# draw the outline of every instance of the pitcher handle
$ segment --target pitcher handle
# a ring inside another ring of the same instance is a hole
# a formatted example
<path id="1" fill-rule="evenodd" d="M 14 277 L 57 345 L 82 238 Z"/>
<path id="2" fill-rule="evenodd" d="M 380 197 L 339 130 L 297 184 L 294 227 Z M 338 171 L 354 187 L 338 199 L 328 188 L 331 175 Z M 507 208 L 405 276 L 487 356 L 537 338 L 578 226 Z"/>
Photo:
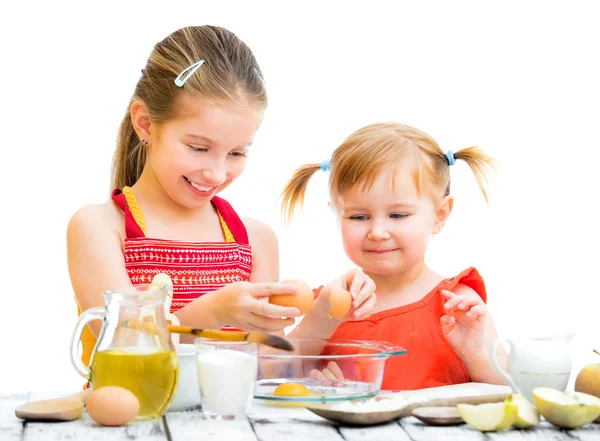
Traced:
<path id="1" fill-rule="evenodd" d="M 85 326 L 90 322 L 97 319 L 104 319 L 106 312 L 105 307 L 94 307 L 83 312 L 79 317 L 72 335 L 71 344 L 71 353 L 70 357 L 72 365 L 81 376 L 87 379 L 89 378 L 89 367 L 84 364 L 78 353 L 79 342 Z"/>
<path id="2" fill-rule="evenodd" d="M 497 372 L 499 374 L 506 380 L 508 384 L 511 388 L 514 393 L 520 394 L 521 392 L 520 390 L 514 381 L 499 365 L 497 359 L 497 349 L 500 343 L 504 341 L 508 343 L 512 350 L 512 345 L 510 341 L 498 337 L 491 346 L 490 351 L 490 358 L 493 366 Z"/>

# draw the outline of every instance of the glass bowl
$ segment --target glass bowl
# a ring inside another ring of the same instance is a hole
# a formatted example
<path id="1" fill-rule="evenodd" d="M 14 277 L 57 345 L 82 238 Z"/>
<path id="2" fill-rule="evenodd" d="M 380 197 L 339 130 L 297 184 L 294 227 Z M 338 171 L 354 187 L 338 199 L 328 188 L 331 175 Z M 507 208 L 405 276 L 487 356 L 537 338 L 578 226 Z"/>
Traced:
<path id="1" fill-rule="evenodd" d="M 336 401 L 355 400 L 371 398 L 380 391 L 386 361 L 389 357 L 407 354 L 403 347 L 384 342 L 372 341 L 332 339 L 287 339 L 294 347 L 294 352 L 289 352 L 271 348 L 263 345 L 259 346 L 258 363 L 258 374 L 254 398 L 263 404 L 276 405 L 306 405 Z"/>

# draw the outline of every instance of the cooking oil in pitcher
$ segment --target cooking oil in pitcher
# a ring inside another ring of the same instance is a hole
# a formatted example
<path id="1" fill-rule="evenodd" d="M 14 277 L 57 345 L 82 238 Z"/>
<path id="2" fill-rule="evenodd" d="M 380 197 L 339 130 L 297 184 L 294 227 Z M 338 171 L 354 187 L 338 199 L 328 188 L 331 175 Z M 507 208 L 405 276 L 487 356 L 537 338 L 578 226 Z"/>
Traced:
<path id="1" fill-rule="evenodd" d="M 136 420 L 149 420 L 157 418 L 165 413 L 174 396 L 177 385 L 178 375 L 178 362 L 176 352 L 172 350 L 160 350 L 150 351 L 139 348 L 120 348 L 100 351 L 94 353 L 90 369 L 90 381 L 95 389 L 105 386 L 118 386 L 130 390 L 138 398 L 140 405 L 140 410 Z"/>

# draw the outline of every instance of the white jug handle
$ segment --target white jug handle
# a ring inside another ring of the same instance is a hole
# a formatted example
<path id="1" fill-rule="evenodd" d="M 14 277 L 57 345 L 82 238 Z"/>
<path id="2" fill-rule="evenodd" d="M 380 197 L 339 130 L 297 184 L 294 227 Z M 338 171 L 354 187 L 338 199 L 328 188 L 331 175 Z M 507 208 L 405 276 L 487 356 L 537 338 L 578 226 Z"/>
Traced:
<path id="1" fill-rule="evenodd" d="M 512 352 L 512 346 L 510 341 L 498 337 L 491 346 L 490 351 L 490 358 L 493 366 L 497 372 L 499 374 L 506 380 L 508 384 L 512 388 L 513 393 L 522 393 L 514 381 L 499 365 L 497 359 L 497 349 L 502 341 L 506 341 L 511 347 Z"/>

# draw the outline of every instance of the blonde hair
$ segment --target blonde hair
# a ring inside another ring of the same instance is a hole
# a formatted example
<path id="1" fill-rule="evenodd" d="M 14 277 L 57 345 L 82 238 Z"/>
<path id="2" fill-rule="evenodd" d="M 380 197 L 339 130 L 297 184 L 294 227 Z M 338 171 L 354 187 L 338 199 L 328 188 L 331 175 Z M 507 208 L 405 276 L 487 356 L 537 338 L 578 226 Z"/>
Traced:
<path id="1" fill-rule="evenodd" d="M 224 102 L 232 100 L 245 100 L 253 103 L 259 108 L 267 108 L 267 98 L 263 75 L 250 48 L 231 32 L 223 28 L 212 26 L 194 26 L 179 29 L 155 45 L 143 70 L 127 109 L 119 130 L 117 146 L 113 159 L 112 174 L 112 188 L 120 188 L 133 185 L 141 175 L 146 159 L 146 150 L 135 132 L 130 115 L 130 105 L 137 100 L 141 100 L 150 114 L 151 121 L 160 124 L 172 119 L 177 116 L 177 99 L 182 90 L 193 96 L 216 102 Z M 189 78 L 181 88 L 175 85 L 174 80 L 182 71 L 200 60 L 204 60 L 204 64 Z"/>
<path id="2" fill-rule="evenodd" d="M 434 139 L 424 132 L 410 126 L 394 123 L 376 123 L 362 128 L 353 133 L 333 152 L 329 164 L 330 171 L 329 184 L 331 200 L 335 203 L 343 193 L 358 184 L 368 190 L 379 175 L 385 172 L 397 169 L 400 165 L 409 167 L 418 192 L 423 192 L 437 202 L 450 193 L 450 184 L 449 159 Z M 301 166 L 294 173 L 282 192 L 282 213 L 285 225 L 290 223 L 297 207 L 302 207 L 308 182 L 315 172 L 321 170 L 321 164 L 312 163 Z M 494 168 L 495 160 L 486 155 L 477 147 L 468 147 L 454 153 L 454 160 L 464 160 L 472 170 L 486 202 L 488 201 L 484 185 L 489 170 Z"/>

